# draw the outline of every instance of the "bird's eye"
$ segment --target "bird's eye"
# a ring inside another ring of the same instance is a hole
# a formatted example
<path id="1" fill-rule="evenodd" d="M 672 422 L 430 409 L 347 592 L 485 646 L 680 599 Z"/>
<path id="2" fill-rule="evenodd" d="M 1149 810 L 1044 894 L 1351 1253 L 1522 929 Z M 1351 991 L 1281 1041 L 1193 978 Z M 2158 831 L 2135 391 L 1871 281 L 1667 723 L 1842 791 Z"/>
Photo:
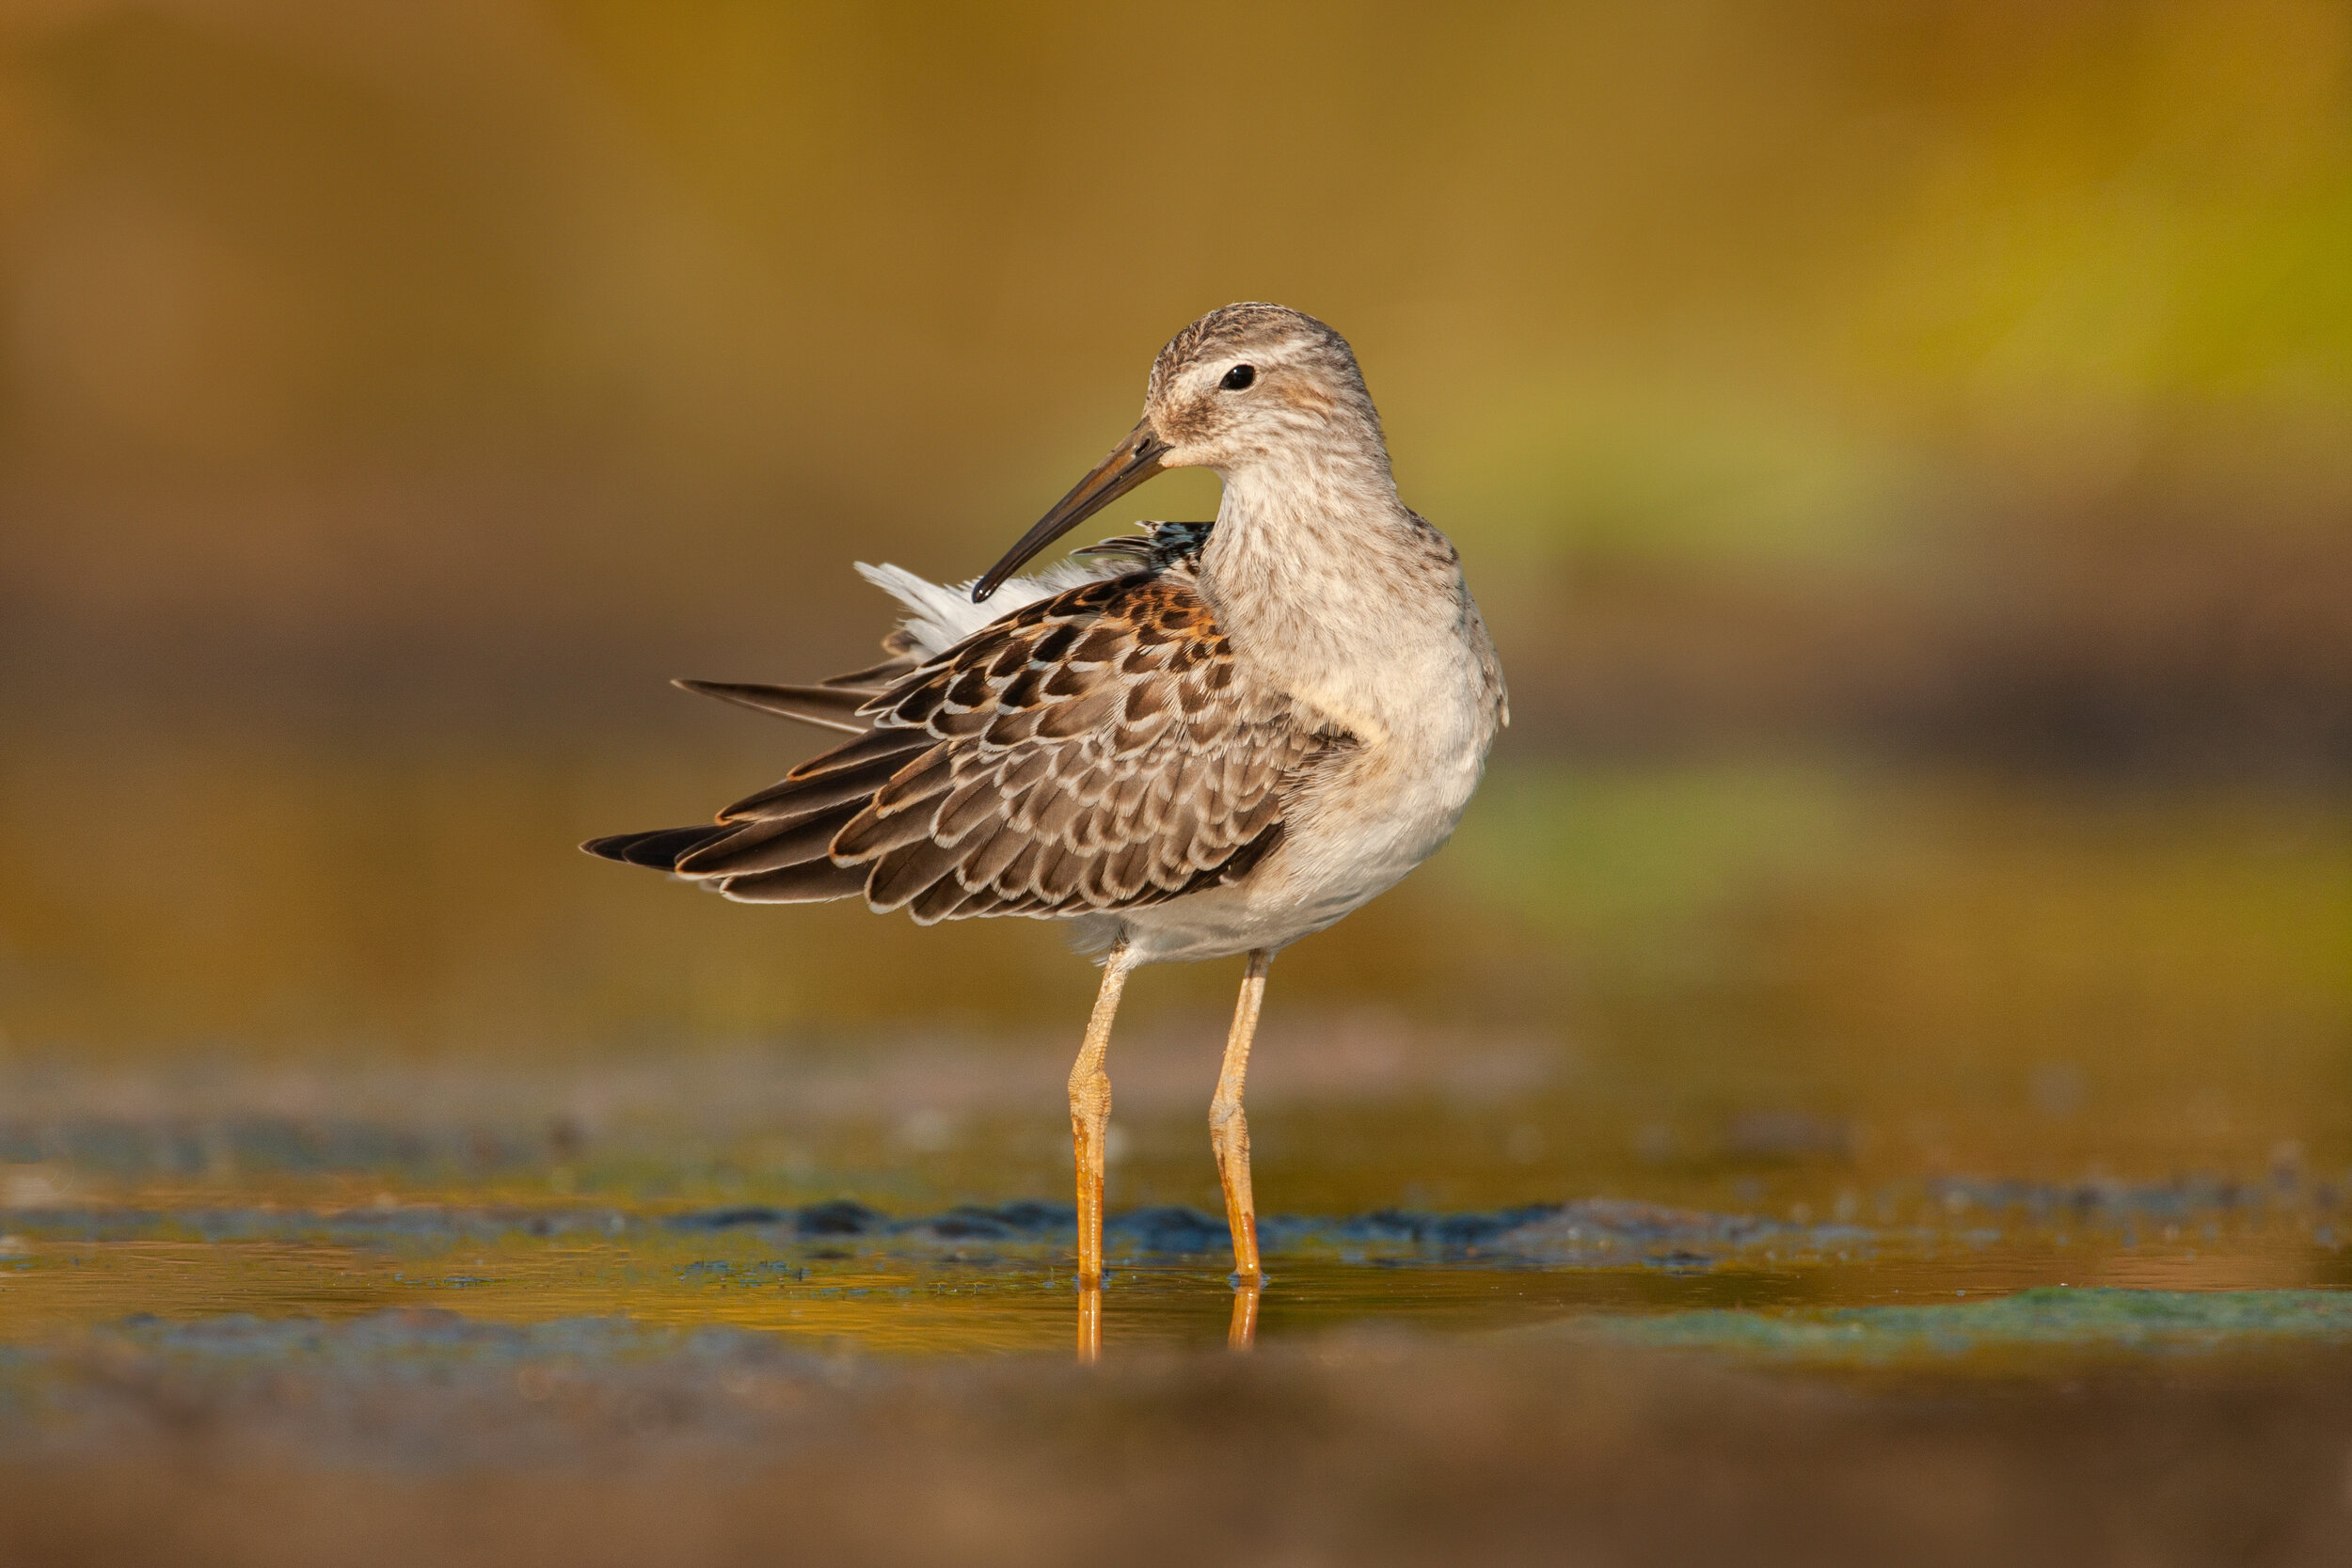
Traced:
<path id="1" fill-rule="evenodd" d="M 1257 372 L 1253 366 L 1246 363 L 1234 366 L 1226 372 L 1219 382 L 1220 388 L 1234 391 L 1245 389 L 1253 384 Z"/>

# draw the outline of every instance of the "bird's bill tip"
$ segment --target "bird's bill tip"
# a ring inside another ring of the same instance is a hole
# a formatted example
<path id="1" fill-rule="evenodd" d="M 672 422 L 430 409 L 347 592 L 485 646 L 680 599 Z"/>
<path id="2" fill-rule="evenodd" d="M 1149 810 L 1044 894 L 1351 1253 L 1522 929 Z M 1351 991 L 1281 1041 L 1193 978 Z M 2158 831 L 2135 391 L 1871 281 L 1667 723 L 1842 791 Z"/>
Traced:
<path id="1" fill-rule="evenodd" d="M 1141 421 L 1097 467 L 1083 478 L 973 586 L 973 602 L 984 602 L 1019 568 L 1054 541 L 1160 471 L 1169 445 L 1158 437 L 1148 420 Z"/>

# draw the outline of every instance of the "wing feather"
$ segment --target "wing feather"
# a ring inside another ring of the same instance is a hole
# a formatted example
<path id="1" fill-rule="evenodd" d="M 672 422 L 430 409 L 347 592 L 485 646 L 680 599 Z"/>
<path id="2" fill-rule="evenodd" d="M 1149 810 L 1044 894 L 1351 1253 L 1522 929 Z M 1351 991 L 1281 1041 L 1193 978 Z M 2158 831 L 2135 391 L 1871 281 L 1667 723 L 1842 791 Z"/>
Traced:
<path id="1" fill-rule="evenodd" d="M 787 779 L 727 806 L 719 816 L 722 822 L 766 817 L 799 817 L 850 800 L 866 800 L 889 782 L 898 770 L 930 748 L 923 737 L 916 736 L 901 751 L 888 752 L 851 768 L 830 771 L 813 779 Z"/>
<path id="2" fill-rule="evenodd" d="M 1063 915 L 1135 909 L 1242 878 L 1281 841 L 1284 807 L 1316 768 L 1353 738 L 1318 722 L 1281 692 L 1236 677 L 1233 652 L 1193 582 L 1189 556 L 1120 577 L 1096 579 L 1029 604 L 922 662 L 910 656 L 811 688 L 685 683 L 692 690 L 858 734 L 725 809 L 715 827 L 600 839 L 591 847 L 612 858 L 668 866 L 745 901 L 795 902 L 863 895 L 875 910 L 904 908 L 919 922 L 997 914 Z"/>
<path id="3" fill-rule="evenodd" d="M 827 856 L 834 838 L 864 807 L 852 800 L 801 817 L 755 821 L 675 859 L 673 868 L 678 875 L 692 878 L 745 875 L 780 869 Z"/>
<path id="4" fill-rule="evenodd" d="M 683 689 L 823 728 L 858 734 L 869 728 L 856 714 L 870 693 L 859 689 L 830 686 L 784 686 L 677 679 L 672 683 Z"/>
<path id="5" fill-rule="evenodd" d="M 818 860 L 755 875 L 721 879 L 714 885 L 728 897 L 739 901 L 763 903 L 800 903 L 831 901 L 862 894 L 867 878 L 865 867 L 840 867 L 826 860 Z"/>
<path id="6" fill-rule="evenodd" d="M 586 852 L 617 862 L 670 870 L 680 856 L 690 854 L 726 834 L 727 829 L 706 824 L 691 827 L 611 835 L 587 841 L 581 847 Z"/>

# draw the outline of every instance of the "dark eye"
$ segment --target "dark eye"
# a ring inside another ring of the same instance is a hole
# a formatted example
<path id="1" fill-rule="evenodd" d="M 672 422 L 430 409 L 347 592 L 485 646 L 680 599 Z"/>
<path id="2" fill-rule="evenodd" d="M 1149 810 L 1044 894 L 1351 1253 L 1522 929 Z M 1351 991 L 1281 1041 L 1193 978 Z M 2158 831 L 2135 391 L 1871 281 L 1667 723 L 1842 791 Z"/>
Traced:
<path id="1" fill-rule="evenodd" d="M 1230 369 L 1219 381 L 1221 389 L 1237 391 L 1247 388 L 1253 384 L 1257 373 L 1254 367 L 1248 364 L 1240 364 Z"/>

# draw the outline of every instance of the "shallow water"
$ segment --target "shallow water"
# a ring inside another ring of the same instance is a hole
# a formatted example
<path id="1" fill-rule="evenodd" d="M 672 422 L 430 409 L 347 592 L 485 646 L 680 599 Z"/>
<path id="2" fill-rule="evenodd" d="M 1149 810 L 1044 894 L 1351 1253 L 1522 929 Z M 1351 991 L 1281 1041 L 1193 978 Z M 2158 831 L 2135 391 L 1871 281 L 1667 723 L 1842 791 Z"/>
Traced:
<path id="1" fill-rule="evenodd" d="M 840 1350 L 918 1356 L 1041 1350 L 1069 1344 L 1074 1306 L 1070 1205 L 1043 1198 L 920 1210 L 844 1196 L 800 1202 L 746 1196 L 717 1205 L 580 1199 L 577 1190 L 618 1182 L 566 1167 L 567 1200 L 528 1194 L 523 1171 L 469 1184 L 411 1184 L 356 1199 L 354 1183 L 384 1180 L 382 1168 L 333 1169 L 333 1141 L 313 1146 L 300 1173 L 261 1168 L 212 1188 L 121 1180 L 75 1195 L 56 1166 L 15 1166 L 0 1275 L 0 1336 L 18 1345 L 103 1328 L 132 1315 L 180 1322 L 222 1313 L 338 1321 L 400 1307 L 434 1307 L 501 1323 L 602 1316 L 672 1327 L 720 1324 Z M 2352 1285 L 2352 1263 L 2339 1232 L 2344 1186 L 2283 1167 L 2256 1179 L 2052 1184 L 1946 1178 L 1799 1219 L 1591 1197 L 1486 1211 L 1381 1210 L 1329 1216 L 1267 1215 L 1260 1230 L 1273 1281 L 1263 1299 L 1257 1332 L 1269 1340 L 1356 1323 L 1450 1334 L 1688 1314 L 1673 1343 L 1749 1344 L 1725 1309 L 1764 1316 L 1979 1301 L 2039 1288 L 2280 1292 Z M 1113 1348 L 1221 1344 L 1232 1297 L 1222 1219 L 1181 1204 L 1120 1209 L 1109 1225 L 1106 1340 Z M 377 1154 L 399 1139 L 343 1130 L 342 1150 Z M 265 1142 L 246 1130 L 243 1158 Z"/>

